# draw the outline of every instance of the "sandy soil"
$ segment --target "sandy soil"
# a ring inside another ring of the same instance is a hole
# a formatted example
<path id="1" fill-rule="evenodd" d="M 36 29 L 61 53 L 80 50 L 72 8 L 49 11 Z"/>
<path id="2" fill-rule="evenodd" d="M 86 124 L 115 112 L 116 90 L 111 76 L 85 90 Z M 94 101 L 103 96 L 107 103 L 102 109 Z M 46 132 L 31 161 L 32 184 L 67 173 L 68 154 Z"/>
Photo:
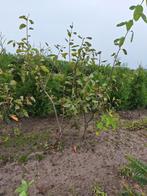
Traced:
<path id="1" fill-rule="evenodd" d="M 122 183 L 124 180 L 119 174 L 120 169 L 126 162 L 125 155 L 131 154 L 147 163 L 147 128 L 135 131 L 131 131 L 122 127 L 116 131 L 103 132 L 98 138 L 89 130 L 87 140 L 83 141 L 78 137 L 77 132 L 74 128 L 71 128 L 70 123 L 66 122 L 66 131 L 63 143 L 65 147 L 61 150 L 43 151 L 38 152 L 38 149 L 32 152 L 28 159 L 27 163 L 21 164 L 16 161 L 8 161 L 4 164 L 0 164 L 0 196 L 13 196 L 16 188 L 20 183 L 22 178 L 29 181 L 34 180 L 34 182 L 30 189 L 30 196 L 42 196 L 40 195 L 49 196 L 92 196 L 92 187 L 96 184 L 100 185 L 104 191 L 108 193 L 108 196 L 113 196 L 118 195 L 122 187 Z M 24 132 L 40 132 L 44 130 L 49 130 L 50 133 L 56 130 L 54 119 L 29 119 L 21 121 L 21 126 Z M 139 112 L 129 113 L 129 118 L 127 117 L 128 113 L 127 112 L 120 115 L 125 119 L 130 119 L 139 119 L 146 115 L 146 112 Z M 41 153 L 45 156 L 41 161 L 34 159 L 35 153 Z M 14 127 L 14 123 L 6 126 L 2 126 L 1 131 L 5 129 L 5 131 L 10 130 L 10 127 Z M 4 149 L 3 144 L 0 144 L 0 153 L 4 153 Z M 20 148 L 22 153 L 26 149 Z"/>

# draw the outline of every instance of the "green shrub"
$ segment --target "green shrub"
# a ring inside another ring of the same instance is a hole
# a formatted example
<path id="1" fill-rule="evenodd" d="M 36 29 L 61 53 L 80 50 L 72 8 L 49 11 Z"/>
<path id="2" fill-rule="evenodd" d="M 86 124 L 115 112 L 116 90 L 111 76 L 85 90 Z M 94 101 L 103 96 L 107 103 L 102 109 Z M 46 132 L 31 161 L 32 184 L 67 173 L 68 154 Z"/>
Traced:
<path id="1" fill-rule="evenodd" d="M 128 102 L 128 108 L 131 109 L 144 108 L 146 105 L 146 97 L 147 89 L 145 85 L 145 70 L 144 72 L 143 68 L 139 67 L 135 72 L 134 70 L 134 74 L 133 79 L 131 83 L 129 95 Z"/>

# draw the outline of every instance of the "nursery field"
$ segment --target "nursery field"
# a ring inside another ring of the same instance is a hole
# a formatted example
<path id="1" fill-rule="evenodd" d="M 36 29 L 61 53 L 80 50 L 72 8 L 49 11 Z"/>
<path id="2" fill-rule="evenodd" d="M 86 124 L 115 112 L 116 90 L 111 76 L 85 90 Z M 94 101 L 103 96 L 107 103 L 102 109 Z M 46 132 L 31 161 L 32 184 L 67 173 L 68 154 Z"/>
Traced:
<path id="1" fill-rule="evenodd" d="M 140 4 L 134 5 L 129 8 L 133 15 L 130 20 L 121 22 L 116 26 L 125 29 L 125 35 L 113 40 L 117 50 L 110 54 L 112 59 L 111 63 L 104 59 L 102 51 L 98 51 L 92 47 L 92 37 L 84 37 L 74 30 L 73 23 L 69 26 L 65 40 L 65 46 L 57 44 L 55 47 L 56 52 L 53 53 L 47 41 L 43 47 L 38 48 L 31 44 L 31 33 L 34 28 L 34 21 L 28 16 L 23 15 L 19 17 L 20 21 L 19 30 L 25 33 L 19 41 L 11 40 L 7 42 L 7 44 L 13 46 L 14 53 L 9 53 L 7 49 L 6 40 L 2 33 L 0 36 L 0 196 L 39 196 L 43 195 L 48 196 L 127 196 L 143 196 L 147 195 L 147 70 L 140 64 L 136 69 L 132 69 L 128 66 L 123 64 L 120 59 L 120 55 L 127 55 L 128 51 L 125 49 L 127 40 L 133 43 L 134 35 L 133 26 L 139 19 L 147 23 L 147 18 L 144 13 L 145 1 L 147 6 L 147 1 L 143 0 Z"/>

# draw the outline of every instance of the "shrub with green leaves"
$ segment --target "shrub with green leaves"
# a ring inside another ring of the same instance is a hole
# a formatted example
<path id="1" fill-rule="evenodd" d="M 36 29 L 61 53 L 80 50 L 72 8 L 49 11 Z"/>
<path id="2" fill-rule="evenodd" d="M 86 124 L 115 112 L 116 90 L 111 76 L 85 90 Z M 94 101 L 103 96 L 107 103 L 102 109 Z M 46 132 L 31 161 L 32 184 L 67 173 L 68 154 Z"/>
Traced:
<path id="1" fill-rule="evenodd" d="M 130 90 L 128 100 L 128 107 L 131 109 L 144 108 L 146 104 L 147 89 L 145 85 L 145 70 L 144 72 L 143 68 L 139 67 L 134 73 L 134 77 L 133 78 L 130 86 Z"/>
<path id="2" fill-rule="evenodd" d="M 98 136 L 101 132 L 111 130 L 109 129 L 114 130 L 118 127 L 119 122 L 119 118 L 117 114 L 116 114 L 111 111 L 110 111 L 107 113 L 102 114 L 100 118 L 96 123 L 96 129 L 97 127 L 96 135 Z"/>
<path id="3" fill-rule="evenodd" d="M 48 43 L 45 43 L 46 48 L 44 47 L 40 49 L 34 48 L 31 44 L 31 33 L 34 23 L 30 17 L 23 15 L 19 17 L 21 21 L 19 29 L 24 32 L 23 38 L 18 41 L 11 40 L 7 43 L 12 45 L 16 50 L 16 55 L 1 53 L 0 60 L 0 113 L 2 119 L 12 114 L 14 114 L 21 117 L 30 115 L 37 116 L 45 116 L 54 113 L 57 120 L 59 116 L 70 116 L 77 119 L 77 116 L 82 115 L 84 120 L 85 133 L 89 123 L 94 117 L 94 115 L 107 111 L 113 108 L 117 110 L 126 109 L 134 109 L 142 107 L 143 108 L 147 107 L 147 72 L 141 68 L 137 70 L 131 70 L 128 68 L 121 67 L 122 64 L 119 59 L 120 51 L 127 56 L 127 50 L 123 47 L 127 37 L 131 34 L 131 43 L 133 40 L 134 35 L 133 28 L 134 24 L 141 19 L 146 23 L 147 21 L 146 17 L 144 13 L 144 8 L 143 3 L 146 2 L 142 0 L 140 4 L 131 6 L 130 9 L 133 13 L 131 19 L 120 23 L 116 26 L 125 28 L 126 34 L 114 40 L 114 43 L 118 50 L 111 55 L 114 58 L 112 66 L 107 65 L 105 60 L 102 59 L 102 52 L 94 49 L 92 45 L 92 37 L 83 37 L 74 31 L 73 24 L 67 31 L 66 46 L 56 45 L 57 54 L 52 53 Z"/>

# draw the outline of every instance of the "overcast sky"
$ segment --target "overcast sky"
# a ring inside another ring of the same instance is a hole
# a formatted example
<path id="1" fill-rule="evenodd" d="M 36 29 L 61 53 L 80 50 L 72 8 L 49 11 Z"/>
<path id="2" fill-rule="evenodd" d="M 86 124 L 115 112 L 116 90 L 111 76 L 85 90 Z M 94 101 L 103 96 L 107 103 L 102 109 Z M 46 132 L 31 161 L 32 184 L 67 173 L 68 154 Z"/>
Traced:
<path id="1" fill-rule="evenodd" d="M 113 40 L 118 37 L 124 34 L 124 32 L 121 28 L 117 28 L 116 24 L 124 20 L 129 20 L 132 16 L 132 12 L 128 9 L 130 5 L 141 2 L 138 0 L 124 0 L 122 1 L 114 0 L 50 0 L 5 0 L 1 0 L 0 25 L 0 31 L 5 35 L 8 40 L 13 39 L 17 40 L 22 37 L 22 33 L 18 30 L 19 22 L 18 16 L 30 13 L 31 18 L 35 21 L 34 30 L 32 34 L 32 43 L 36 44 L 47 42 L 52 46 L 55 44 L 64 44 L 65 37 L 68 26 L 73 22 L 76 30 L 83 36 L 92 36 L 93 38 L 94 47 L 98 50 L 103 50 L 103 59 L 110 59 L 110 55 L 115 51 L 115 47 L 113 45 Z M 137 22 L 134 28 L 135 34 L 134 41 L 131 45 L 128 39 L 128 43 L 126 47 L 128 50 L 128 57 L 121 55 L 121 59 L 129 64 L 130 67 L 135 67 L 140 63 L 147 68 L 147 24 L 141 22 Z"/>

